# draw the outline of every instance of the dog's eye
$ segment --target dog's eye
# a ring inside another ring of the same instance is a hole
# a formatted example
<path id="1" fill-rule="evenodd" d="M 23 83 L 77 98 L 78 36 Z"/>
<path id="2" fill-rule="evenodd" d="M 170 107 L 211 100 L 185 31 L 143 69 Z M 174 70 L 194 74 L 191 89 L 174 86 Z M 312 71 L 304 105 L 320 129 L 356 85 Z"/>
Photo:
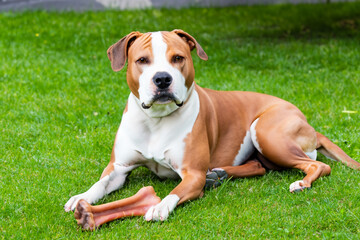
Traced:
<path id="1" fill-rule="evenodd" d="M 176 55 L 172 58 L 172 62 L 175 63 L 181 63 L 184 59 L 184 57 L 177 55 Z"/>
<path id="2" fill-rule="evenodd" d="M 146 57 L 143 57 L 139 58 L 136 62 L 141 64 L 145 64 L 149 62 L 147 58 Z"/>

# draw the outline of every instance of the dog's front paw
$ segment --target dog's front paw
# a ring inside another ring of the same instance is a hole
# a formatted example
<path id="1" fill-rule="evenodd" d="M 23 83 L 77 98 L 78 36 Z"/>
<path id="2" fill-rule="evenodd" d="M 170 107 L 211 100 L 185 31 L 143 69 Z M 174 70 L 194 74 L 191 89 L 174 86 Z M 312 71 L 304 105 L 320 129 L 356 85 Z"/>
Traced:
<path id="1" fill-rule="evenodd" d="M 166 197 L 158 204 L 150 208 L 145 215 L 144 218 L 147 221 L 163 221 L 167 219 L 169 215 L 175 208 L 180 199 L 176 194 L 171 194 Z"/>
<path id="2" fill-rule="evenodd" d="M 291 193 L 299 192 L 304 190 L 305 189 L 309 189 L 312 187 L 305 186 L 305 184 L 303 180 L 298 180 L 300 181 L 296 181 L 290 185 L 289 189 Z"/>
<path id="3" fill-rule="evenodd" d="M 88 202 L 91 203 L 90 198 L 89 200 L 86 193 L 84 193 L 71 197 L 68 201 L 64 206 L 64 210 L 67 212 L 75 210 L 76 207 L 78 202 L 82 199 L 83 199 Z"/>

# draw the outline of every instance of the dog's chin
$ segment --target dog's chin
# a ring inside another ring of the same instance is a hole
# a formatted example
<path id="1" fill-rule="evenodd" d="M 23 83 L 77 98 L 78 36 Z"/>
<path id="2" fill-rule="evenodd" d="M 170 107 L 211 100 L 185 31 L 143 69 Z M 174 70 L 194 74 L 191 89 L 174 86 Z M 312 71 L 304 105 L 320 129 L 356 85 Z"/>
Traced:
<path id="1" fill-rule="evenodd" d="M 152 100 L 148 103 L 146 105 L 143 101 L 142 104 L 142 108 L 144 109 L 148 109 L 152 107 L 154 105 L 165 105 L 169 104 L 174 103 L 179 107 L 180 107 L 183 105 L 183 101 L 180 101 L 182 100 L 176 98 L 173 94 L 166 93 L 164 94 L 155 95 Z"/>
<path id="2" fill-rule="evenodd" d="M 157 97 L 155 101 L 154 100 L 154 104 L 168 104 L 175 101 L 175 100 L 172 96 L 168 95 L 163 95 L 165 96 L 161 96 Z"/>

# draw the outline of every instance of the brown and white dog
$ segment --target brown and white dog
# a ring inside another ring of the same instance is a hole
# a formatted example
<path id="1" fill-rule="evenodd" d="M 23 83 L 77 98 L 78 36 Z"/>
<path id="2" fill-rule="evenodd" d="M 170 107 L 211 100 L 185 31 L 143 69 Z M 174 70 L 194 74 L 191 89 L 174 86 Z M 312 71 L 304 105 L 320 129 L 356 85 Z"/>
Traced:
<path id="1" fill-rule="evenodd" d="M 265 168 L 258 161 L 247 161 L 254 152 L 259 152 L 264 165 L 270 168 L 299 168 L 306 174 L 305 179 L 290 184 L 290 192 L 300 191 L 309 187 L 319 177 L 330 174 L 330 166 L 316 160 L 317 150 L 329 158 L 342 162 L 355 169 L 360 169 L 360 164 L 352 159 L 336 145 L 308 124 L 305 117 L 299 109 L 287 101 L 271 96 L 257 93 L 236 91 L 224 92 L 201 88 L 194 81 L 194 68 L 190 51 L 196 49 L 198 56 L 204 60 L 208 59 L 206 53 L 192 36 L 181 30 L 174 30 L 170 32 L 161 32 L 145 33 L 133 32 L 123 38 L 108 49 L 108 54 L 113 71 L 121 71 L 128 59 L 127 82 L 131 91 L 115 140 L 110 163 L 104 170 L 99 181 L 84 193 L 72 197 L 65 205 L 65 211 L 74 210 L 79 200 L 84 199 L 91 204 L 96 202 L 105 195 L 122 187 L 129 172 L 140 166 L 145 166 L 162 178 L 182 178 L 180 184 L 175 188 L 158 204 L 149 209 L 145 216 L 145 220 L 165 220 L 176 206 L 186 201 L 200 197 L 206 183 L 217 185 L 223 176 L 238 178 L 265 174 Z"/>

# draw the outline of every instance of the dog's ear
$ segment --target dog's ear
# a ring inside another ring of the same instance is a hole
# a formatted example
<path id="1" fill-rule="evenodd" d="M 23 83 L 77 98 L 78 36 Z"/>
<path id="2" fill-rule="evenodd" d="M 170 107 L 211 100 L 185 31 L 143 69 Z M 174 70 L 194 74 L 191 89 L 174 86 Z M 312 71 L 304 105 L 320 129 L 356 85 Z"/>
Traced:
<path id="1" fill-rule="evenodd" d="M 127 58 L 128 54 L 128 50 L 131 45 L 141 34 L 140 32 L 131 32 L 131 33 L 119 40 L 119 41 L 108 48 L 107 53 L 108 57 L 111 62 L 111 66 L 114 72 L 115 71 L 120 71 L 125 65 Z"/>
<path id="2" fill-rule="evenodd" d="M 197 51 L 197 55 L 203 60 L 208 60 L 208 56 L 207 55 L 200 45 L 201 44 L 198 44 L 194 37 L 193 37 L 189 34 L 185 32 L 184 31 L 179 29 L 174 29 L 176 30 L 171 31 L 177 34 L 179 36 L 189 45 L 191 51 L 192 50 L 193 50 L 195 47 Z"/>

